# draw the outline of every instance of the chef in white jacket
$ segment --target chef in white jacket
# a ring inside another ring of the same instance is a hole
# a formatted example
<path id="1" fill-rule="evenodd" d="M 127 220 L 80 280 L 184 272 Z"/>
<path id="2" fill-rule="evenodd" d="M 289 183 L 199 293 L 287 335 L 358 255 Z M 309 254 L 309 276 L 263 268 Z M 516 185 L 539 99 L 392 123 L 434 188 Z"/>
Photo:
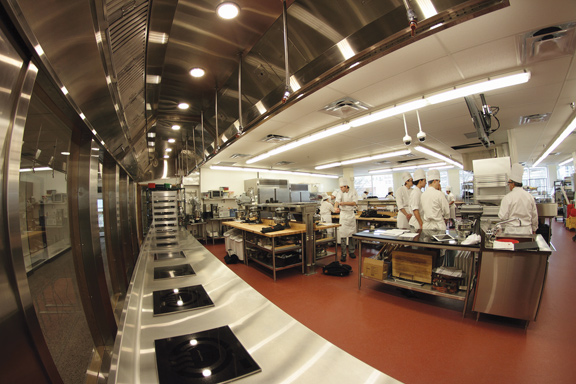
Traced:
<path id="1" fill-rule="evenodd" d="M 455 205 L 456 200 L 454 195 L 452 194 L 450 185 L 445 188 L 446 190 L 446 198 L 449 206 L 450 214 L 451 225 L 455 224 L 456 213 L 455 215 L 456 207 L 456 203 Z"/>
<path id="2" fill-rule="evenodd" d="M 446 221 L 449 217 L 450 212 L 449 211 L 448 203 L 444 195 L 441 191 L 440 172 L 434 169 L 428 171 L 427 176 L 428 186 L 421 197 L 421 204 L 422 210 L 421 214 L 423 222 L 422 230 L 446 230 Z"/>
<path id="3" fill-rule="evenodd" d="M 397 228 L 405 229 L 409 229 L 409 221 L 412 215 L 409 205 L 409 199 L 413 182 L 412 177 L 409 172 L 405 172 L 401 174 L 401 178 L 403 185 L 398 188 L 395 195 L 396 199 L 396 203 L 398 208 L 397 223 Z"/>
<path id="4" fill-rule="evenodd" d="M 320 206 L 320 210 L 321 222 L 324 223 L 332 223 L 332 213 L 336 211 L 335 210 L 334 205 L 330 202 L 331 198 L 330 197 L 327 193 L 323 193 L 322 196 L 322 202 Z"/>
<path id="5" fill-rule="evenodd" d="M 388 188 L 388 193 L 385 198 L 385 200 L 395 200 L 395 197 L 393 193 L 393 188 L 391 187 Z"/>
<path id="6" fill-rule="evenodd" d="M 519 218 L 521 222 L 515 221 L 506 224 L 505 232 L 510 233 L 532 234 L 538 229 L 538 216 L 535 201 L 533 196 L 522 188 L 522 179 L 524 168 L 518 163 L 512 165 L 511 173 L 509 179 L 508 184 L 510 192 L 505 195 L 501 202 L 500 208 L 498 216 L 503 221 L 514 218 Z"/>
<path id="7" fill-rule="evenodd" d="M 335 204 L 336 212 L 339 212 L 339 223 L 341 226 L 339 229 L 341 240 L 341 250 L 342 248 L 341 259 L 342 262 L 346 261 L 347 254 L 352 258 L 356 258 L 355 251 L 355 243 L 352 236 L 356 231 L 356 221 L 355 210 L 357 205 L 358 197 L 356 190 L 354 188 L 350 188 L 350 181 L 346 178 L 340 178 L 339 181 L 340 189 L 340 193 L 337 195 Z"/>
<path id="8" fill-rule="evenodd" d="M 409 222 L 410 226 L 417 230 L 422 229 L 422 220 L 421 216 L 422 209 L 421 200 L 422 190 L 426 185 L 426 176 L 424 170 L 418 168 L 413 175 L 413 182 L 415 187 L 410 194 L 410 209 L 412 210 L 413 214 Z"/>

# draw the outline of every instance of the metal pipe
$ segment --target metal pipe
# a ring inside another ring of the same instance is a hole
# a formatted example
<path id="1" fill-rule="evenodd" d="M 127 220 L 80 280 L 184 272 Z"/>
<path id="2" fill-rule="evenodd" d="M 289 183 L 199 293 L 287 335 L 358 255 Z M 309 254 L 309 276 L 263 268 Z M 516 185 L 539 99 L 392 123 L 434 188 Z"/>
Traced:
<path id="1" fill-rule="evenodd" d="M 289 66 L 288 43 L 288 34 L 287 15 L 287 11 L 286 0 L 283 0 L 283 12 L 282 16 L 283 22 L 283 33 L 285 64 L 285 92 L 282 99 L 282 103 L 285 103 L 290 95 L 290 77 Z"/>
<path id="2" fill-rule="evenodd" d="M 415 12 L 410 5 L 409 0 L 403 0 L 403 2 L 407 12 L 407 15 L 410 26 L 411 32 L 411 36 L 415 36 L 415 33 L 417 25 L 418 18 Z"/>
<path id="3" fill-rule="evenodd" d="M 204 118 L 203 109 L 201 112 L 201 131 L 202 149 L 202 158 L 204 162 L 206 157 L 205 155 L 205 151 L 204 132 Z"/>
<path id="4" fill-rule="evenodd" d="M 239 133 L 243 131 L 242 107 L 242 101 L 241 103 L 242 97 L 242 54 L 240 54 L 239 66 L 238 75 L 238 105 L 239 115 L 238 119 L 239 123 L 239 129 L 238 127 Z"/>
<path id="5" fill-rule="evenodd" d="M 216 86 L 215 95 L 215 124 L 216 142 L 215 149 L 216 153 L 218 151 L 220 147 L 219 142 L 219 138 L 218 119 L 218 90 Z"/>

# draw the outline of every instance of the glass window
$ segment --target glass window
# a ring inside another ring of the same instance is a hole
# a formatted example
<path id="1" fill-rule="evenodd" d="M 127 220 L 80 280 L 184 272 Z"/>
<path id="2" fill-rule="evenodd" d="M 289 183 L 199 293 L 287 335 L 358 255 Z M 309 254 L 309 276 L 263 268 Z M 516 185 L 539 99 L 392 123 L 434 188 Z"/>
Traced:
<path id="1" fill-rule="evenodd" d="M 363 192 L 367 190 L 370 196 L 376 196 L 380 198 L 384 198 L 388 193 L 388 188 L 393 186 L 393 174 L 381 174 L 383 175 L 365 176 L 359 176 L 354 178 L 354 186 L 360 197 Z"/>

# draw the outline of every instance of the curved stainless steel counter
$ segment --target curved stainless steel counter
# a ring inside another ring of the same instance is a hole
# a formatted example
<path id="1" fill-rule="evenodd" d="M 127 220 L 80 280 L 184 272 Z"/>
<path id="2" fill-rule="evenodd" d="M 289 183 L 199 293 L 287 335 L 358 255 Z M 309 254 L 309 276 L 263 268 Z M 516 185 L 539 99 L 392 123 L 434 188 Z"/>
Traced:
<path id="1" fill-rule="evenodd" d="M 156 248 L 155 234 L 151 230 L 144 243 L 134 271 L 115 344 L 108 383 L 159 383 L 155 353 L 154 340 L 193 333 L 228 325 L 242 344 L 261 368 L 260 372 L 237 381 L 242 383 L 397 383 L 398 381 L 373 368 L 337 347 L 310 330 L 283 311 L 242 280 L 208 251 L 191 235 L 185 231 L 178 231 L 176 235 L 178 245 L 161 249 Z M 153 291 L 200 284 L 203 286 L 214 303 L 214 307 L 153 317 Z M 154 280 L 154 267 L 190 263 L 197 275 L 168 279 Z M 154 253 L 176 252 L 183 251 L 185 258 L 154 261 Z"/>

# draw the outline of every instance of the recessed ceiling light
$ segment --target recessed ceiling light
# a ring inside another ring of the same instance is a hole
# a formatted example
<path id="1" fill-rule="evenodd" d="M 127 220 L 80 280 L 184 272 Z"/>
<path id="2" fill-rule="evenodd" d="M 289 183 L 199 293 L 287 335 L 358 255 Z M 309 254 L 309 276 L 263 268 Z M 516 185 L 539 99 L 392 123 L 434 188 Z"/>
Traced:
<path id="1" fill-rule="evenodd" d="M 165 150 L 166 152 L 170 152 L 173 150 L 170 148 L 166 148 Z"/>
<path id="2" fill-rule="evenodd" d="M 181 109 L 187 109 L 191 106 L 187 103 L 180 103 L 179 105 L 178 103 L 178 108 Z"/>
<path id="3" fill-rule="evenodd" d="M 169 155 L 165 155 L 164 158 L 167 159 L 169 158 Z"/>
<path id="4" fill-rule="evenodd" d="M 175 139 L 171 138 L 167 140 L 169 141 L 167 142 L 171 143 L 175 143 Z"/>
<path id="5" fill-rule="evenodd" d="M 203 68 L 195 67 L 197 68 L 192 68 L 190 71 L 190 75 L 193 77 L 199 78 L 204 76 L 205 75 L 205 71 Z"/>
<path id="6" fill-rule="evenodd" d="M 232 2 L 222 2 L 222 3 L 218 5 L 216 10 L 219 17 L 220 17 L 224 19 L 232 19 L 238 16 L 240 10 L 238 5 Z"/>
<path id="7" fill-rule="evenodd" d="M 181 126 L 179 125 L 173 125 L 171 128 L 174 130 L 180 130 L 181 128 Z"/>
<path id="8" fill-rule="evenodd" d="M 69 156 L 70 154 L 70 152 L 61 152 L 61 154 L 65 156 Z"/>

